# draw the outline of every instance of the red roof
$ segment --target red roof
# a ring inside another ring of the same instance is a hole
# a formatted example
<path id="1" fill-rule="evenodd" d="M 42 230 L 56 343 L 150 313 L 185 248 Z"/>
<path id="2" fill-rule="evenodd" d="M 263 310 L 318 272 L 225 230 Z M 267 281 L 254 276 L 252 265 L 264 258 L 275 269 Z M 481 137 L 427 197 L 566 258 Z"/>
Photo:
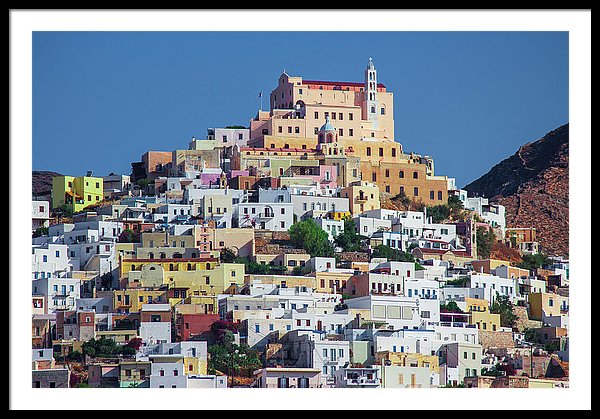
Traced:
<path id="1" fill-rule="evenodd" d="M 303 84 L 308 84 L 331 85 L 350 86 L 361 87 L 365 85 L 365 83 L 363 82 L 346 82 L 332 81 L 310 80 L 303 80 Z M 378 82 L 377 87 L 386 88 L 385 84 L 379 83 Z"/>

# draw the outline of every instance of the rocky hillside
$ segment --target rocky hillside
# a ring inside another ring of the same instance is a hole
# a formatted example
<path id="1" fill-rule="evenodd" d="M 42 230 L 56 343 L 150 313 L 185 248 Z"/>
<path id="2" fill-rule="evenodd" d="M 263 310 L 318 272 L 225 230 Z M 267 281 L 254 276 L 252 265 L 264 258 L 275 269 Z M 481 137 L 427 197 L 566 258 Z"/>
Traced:
<path id="1" fill-rule="evenodd" d="M 551 255 L 568 256 L 569 202 L 569 174 L 568 170 L 569 126 L 565 124 L 533 142 L 522 145 L 515 154 L 496 165 L 486 174 L 463 188 L 469 192 L 469 196 L 483 196 L 506 207 L 506 222 L 508 227 L 533 227 L 537 229 L 538 240 L 543 251 Z"/>
<path id="2" fill-rule="evenodd" d="M 50 200 L 52 184 L 52 177 L 61 175 L 60 173 L 49 171 L 32 171 L 32 197 L 42 197 Z"/>

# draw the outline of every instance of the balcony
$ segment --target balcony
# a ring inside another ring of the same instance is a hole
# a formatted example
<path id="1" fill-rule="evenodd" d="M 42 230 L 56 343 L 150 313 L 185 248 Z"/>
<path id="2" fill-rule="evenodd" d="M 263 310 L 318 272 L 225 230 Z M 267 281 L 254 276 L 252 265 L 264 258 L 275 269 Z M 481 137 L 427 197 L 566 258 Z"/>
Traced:
<path id="1" fill-rule="evenodd" d="M 358 379 L 348 379 L 345 384 L 349 387 L 356 386 L 379 386 L 380 382 L 379 379 L 370 379 L 363 377 L 362 377 Z"/>
<path id="2" fill-rule="evenodd" d="M 355 198 L 355 202 L 358 203 L 364 203 L 368 201 L 366 200 L 368 200 L 366 196 L 358 196 Z"/>
<path id="3" fill-rule="evenodd" d="M 272 212 L 265 212 L 263 213 L 259 213 L 256 217 L 256 219 L 260 219 L 258 220 L 265 219 L 271 219 L 274 217 L 274 213 Z"/>

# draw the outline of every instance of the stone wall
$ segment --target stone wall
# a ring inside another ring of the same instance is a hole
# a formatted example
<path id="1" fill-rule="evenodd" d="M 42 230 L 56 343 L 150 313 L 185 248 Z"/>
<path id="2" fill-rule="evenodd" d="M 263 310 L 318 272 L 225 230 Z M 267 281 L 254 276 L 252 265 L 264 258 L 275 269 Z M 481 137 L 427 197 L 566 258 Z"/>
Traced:
<path id="1" fill-rule="evenodd" d="M 496 331 L 489 331 L 479 330 L 479 342 L 484 350 L 490 348 L 511 348 L 515 347 L 514 342 L 512 335 L 512 332 Z"/>
<path id="2" fill-rule="evenodd" d="M 542 327 L 542 321 L 533 320 L 529 319 L 527 308 L 518 306 L 513 306 L 513 310 L 514 314 L 518 317 L 515 323 L 515 326 L 519 332 L 523 332 L 527 328 L 537 328 Z"/>

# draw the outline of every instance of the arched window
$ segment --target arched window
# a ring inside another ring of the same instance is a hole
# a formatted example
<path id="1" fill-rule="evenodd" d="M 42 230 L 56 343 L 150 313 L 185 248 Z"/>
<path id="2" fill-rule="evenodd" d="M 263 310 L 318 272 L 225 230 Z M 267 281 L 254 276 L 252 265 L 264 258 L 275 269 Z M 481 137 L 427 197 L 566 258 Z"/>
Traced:
<path id="1" fill-rule="evenodd" d="M 328 134 L 327 137 L 327 141 L 328 143 L 332 143 L 333 139 L 333 135 L 332 134 Z"/>
<path id="2" fill-rule="evenodd" d="M 172 262 L 169 266 L 169 270 L 172 271 L 174 270 L 174 265 Z"/>
<path id="3" fill-rule="evenodd" d="M 372 106 L 371 109 L 371 113 L 376 113 L 376 109 L 375 106 Z"/>
<path id="4" fill-rule="evenodd" d="M 131 270 L 134 271 L 135 271 L 135 265 L 131 265 Z"/>
<path id="5" fill-rule="evenodd" d="M 319 142 L 319 143 L 323 143 L 324 142 L 324 138 L 323 134 L 319 134 L 318 138 Z"/>
<path id="6" fill-rule="evenodd" d="M 192 270 L 192 265 L 193 264 L 189 263 L 187 265 L 187 270 L 190 271 Z"/>

